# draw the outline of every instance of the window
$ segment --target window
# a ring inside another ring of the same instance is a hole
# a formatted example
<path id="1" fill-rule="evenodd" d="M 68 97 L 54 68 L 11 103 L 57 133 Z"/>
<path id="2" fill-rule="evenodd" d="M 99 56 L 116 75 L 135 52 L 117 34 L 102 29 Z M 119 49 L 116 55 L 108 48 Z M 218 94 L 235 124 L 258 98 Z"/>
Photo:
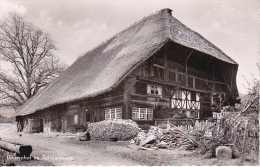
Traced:
<path id="1" fill-rule="evenodd" d="M 153 109 L 147 108 L 141 108 L 133 107 L 132 110 L 132 119 L 147 120 L 152 120 L 153 118 Z"/>
<path id="2" fill-rule="evenodd" d="M 86 122 L 90 122 L 91 117 L 90 119 L 90 113 L 86 113 Z"/>
<path id="3" fill-rule="evenodd" d="M 196 117 L 195 115 L 196 119 L 199 119 L 199 112 L 200 111 L 196 112 Z"/>
<path id="4" fill-rule="evenodd" d="M 78 125 L 78 115 L 74 115 L 74 124 L 77 125 Z"/>
<path id="5" fill-rule="evenodd" d="M 160 86 L 151 85 L 147 85 L 147 94 L 157 96 L 161 96 L 162 94 L 162 87 Z"/>
<path id="6" fill-rule="evenodd" d="M 106 109 L 105 112 L 105 118 L 106 120 L 113 119 L 122 119 L 122 108 L 114 108 L 110 109 Z"/>

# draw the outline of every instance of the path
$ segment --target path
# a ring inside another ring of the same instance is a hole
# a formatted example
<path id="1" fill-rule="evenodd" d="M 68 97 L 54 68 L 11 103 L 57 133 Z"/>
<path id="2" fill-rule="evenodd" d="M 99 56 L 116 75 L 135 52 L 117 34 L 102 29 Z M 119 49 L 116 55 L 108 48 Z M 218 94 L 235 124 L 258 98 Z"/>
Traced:
<path id="1" fill-rule="evenodd" d="M 33 148 L 32 156 L 39 157 L 42 159 L 48 160 L 54 164 L 60 166 L 67 165 L 65 166 L 72 165 L 81 165 L 85 166 L 88 165 L 95 165 L 110 166 L 119 165 L 130 166 L 139 165 L 134 162 L 118 157 L 109 155 L 105 155 L 100 152 L 95 152 L 87 146 L 79 146 L 75 144 L 69 143 L 69 139 L 62 137 L 57 138 L 49 136 L 45 134 L 28 134 L 22 133 L 21 138 L 15 130 L 15 126 L 8 124 L 0 124 L 0 137 L 2 140 L 6 140 L 15 142 L 23 144 L 30 144 Z M 53 158 L 63 158 L 67 156 L 67 160 L 53 160 Z"/>

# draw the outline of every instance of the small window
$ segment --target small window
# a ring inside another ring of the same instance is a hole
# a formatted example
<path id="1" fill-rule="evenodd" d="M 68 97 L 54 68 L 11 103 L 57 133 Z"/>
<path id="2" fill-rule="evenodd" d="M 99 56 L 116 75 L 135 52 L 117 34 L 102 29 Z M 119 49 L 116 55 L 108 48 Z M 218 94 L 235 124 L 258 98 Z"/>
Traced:
<path id="1" fill-rule="evenodd" d="M 77 125 L 78 125 L 78 115 L 74 115 L 74 124 Z"/>
<path id="2" fill-rule="evenodd" d="M 106 120 L 113 119 L 122 119 L 122 108 L 114 108 L 110 109 L 106 109 L 105 112 L 105 118 Z"/>
<path id="3" fill-rule="evenodd" d="M 196 101 L 196 92 L 191 92 L 191 99 L 192 101 Z"/>
<path id="4" fill-rule="evenodd" d="M 86 122 L 90 122 L 90 113 L 86 113 Z"/>
<path id="5" fill-rule="evenodd" d="M 199 103 L 200 99 L 200 93 L 196 93 L 196 101 L 198 101 Z"/>
<path id="6" fill-rule="evenodd" d="M 147 85 L 147 94 L 157 96 L 161 96 L 162 94 L 162 87 L 160 86 L 151 85 Z"/>
<path id="7" fill-rule="evenodd" d="M 195 118 L 196 116 L 196 119 L 199 119 L 199 111 L 197 111 L 196 114 Z"/>

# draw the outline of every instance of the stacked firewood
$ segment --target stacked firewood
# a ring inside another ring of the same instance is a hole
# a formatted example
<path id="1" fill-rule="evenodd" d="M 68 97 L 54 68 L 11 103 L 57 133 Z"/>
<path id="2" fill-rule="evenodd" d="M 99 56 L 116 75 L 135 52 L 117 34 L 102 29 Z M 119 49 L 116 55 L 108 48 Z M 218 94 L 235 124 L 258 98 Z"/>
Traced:
<path id="1" fill-rule="evenodd" d="M 147 133 L 144 131 L 140 131 L 137 136 L 132 142 L 134 144 L 141 147 L 157 149 L 158 148 L 166 148 L 170 149 L 179 148 L 183 149 L 188 150 L 194 149 L 195 145 L 194 141 L 193 143 L 192 140 L 193 136 L 188 134 L 184 134 L 181 132 L 177 130 L 173 129 L 163 129 L 156 127 L 151 127 L 151 128 Z"/>
<path id="2" fill-rule="evenodd" d="M 135 122 L 131 120 L 105 120 L 103 121 L 89 124 L 88 127 L 88 131 L 90 135 L 91 140 L 112 140 L 114 141 L 121 140 L 121 141 L 133 139 L 138 133 L 140 129 L 139 128 L 136 122 Z"/>

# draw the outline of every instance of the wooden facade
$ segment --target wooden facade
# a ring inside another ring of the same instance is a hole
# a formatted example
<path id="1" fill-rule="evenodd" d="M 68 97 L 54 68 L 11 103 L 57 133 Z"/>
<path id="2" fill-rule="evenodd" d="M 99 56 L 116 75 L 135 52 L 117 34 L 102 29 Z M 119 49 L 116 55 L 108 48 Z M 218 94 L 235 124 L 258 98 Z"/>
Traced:
<path id="1" fill-rule="evenodd" d="M 154 124 L 155 119 L 170 119 L 177 113 L 182 112 L 186 117 L 194 119 L 204 119 L 212 116 L 212 111 L 219 110 L 222 105 L 234 105 L 236 96 L 232 92 L 232 82 L 226 79 L 226 73 L 225 69 L 228 69 L 230 65 L 202 53 L 169 42 L 159 51 L 151 57 L 143 62 L 134 69 L 122 83 L 111 91 L 94 97 L 54 106 L 43 110 L 38 111 L 32 114 L 24 116 L 24 120 L 23 125 L 27 124 L 26 120 L 34 118 L 36 119 L 40 118 L 44 118 L 44 131 L 75 132 L 87 130 L 87 123 L 101 121 L 107 119 L 130 119 L 134 120 L 140 124 Z"/>

